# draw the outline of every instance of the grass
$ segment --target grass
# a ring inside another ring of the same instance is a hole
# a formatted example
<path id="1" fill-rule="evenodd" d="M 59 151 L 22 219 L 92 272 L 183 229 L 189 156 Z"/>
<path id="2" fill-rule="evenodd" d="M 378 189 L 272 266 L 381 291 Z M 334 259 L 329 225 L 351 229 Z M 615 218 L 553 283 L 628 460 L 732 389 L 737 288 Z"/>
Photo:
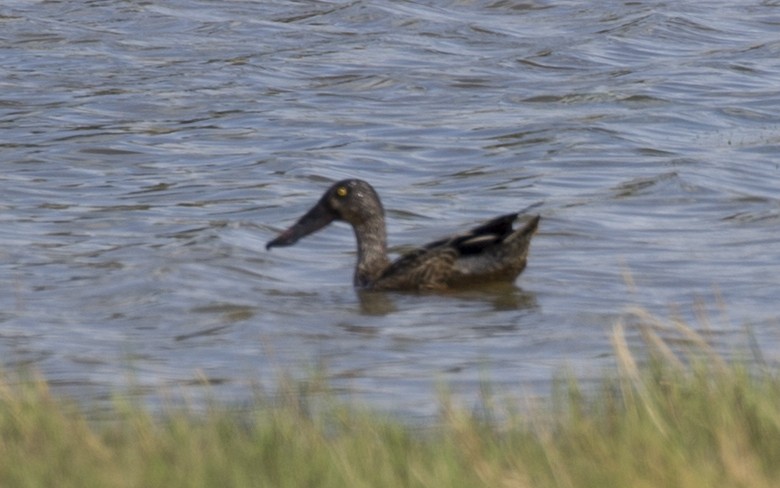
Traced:
<path id="1" fill-rule="evenodd" d="M 632 316 L 646 343 L 647 360 L 639 362 L 626 345 L 623 323 L 616 325 L 612 338 L 618 367 L 605 375 L 600 387 L 583 393 L 574 380 L 560 381 L 555 394 L 532 412 L 512 413 L 512 403 L 490 407 L 496 415 L 473 415 L 442 398 L 440 419 L 427 429 L 421 429 L 358 407 L 327 400 L 315 407 L 292 387 L 283 401 L 259 401 L 252 413 L 232 411 L 229 406 L 212 405 L 205 414 L 174 408 L 160 416 L 132 404 L 117 402 L 107 420 L 92 420 L 79 405 L 51 394 L 43 379 L 0 383 L 0 487 L 75 486 L 81 487 L 232 486 L 288 487 L 461 487 L 771 487 L 780 479 L 780 380 L 772 371 L 728 363 L 712 352 L 699 334 L 679 324 L 662 324 L 640 311 Z M 672 327 L 687 338 L 683 348 L 665 343 L 658 333 L 660 327 Z"/>

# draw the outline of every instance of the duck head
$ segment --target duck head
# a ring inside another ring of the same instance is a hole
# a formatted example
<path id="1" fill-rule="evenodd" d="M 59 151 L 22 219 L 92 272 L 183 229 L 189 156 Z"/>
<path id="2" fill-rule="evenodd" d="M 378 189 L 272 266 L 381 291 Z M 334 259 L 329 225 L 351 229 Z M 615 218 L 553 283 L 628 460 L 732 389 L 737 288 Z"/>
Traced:
<path id="1" fill-rule="evenodd" d="M 266 249 L 293 245 L 300 239 L 321 229 L 334 221 L 346 221 L 356 228 L 373 221 L 383 222 L 384 214 L 383 208 L 376 192 L 372 186 L 364 181 L 356 179 L 349 179 L 340 181 L 332 185 L 315 205 L 293 225 L 267 244 Z"/>

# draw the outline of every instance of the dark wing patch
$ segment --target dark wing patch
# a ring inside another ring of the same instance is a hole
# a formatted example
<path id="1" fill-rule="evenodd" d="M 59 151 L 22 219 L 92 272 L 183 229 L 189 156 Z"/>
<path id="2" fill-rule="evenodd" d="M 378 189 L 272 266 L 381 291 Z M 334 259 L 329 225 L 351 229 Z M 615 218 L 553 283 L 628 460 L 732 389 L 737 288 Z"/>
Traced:
<path id="1" fill-rule="evenodd" d="M 469 255 L 478 254 L 488 247 L 500 242 L 513 232 L 512 226 L 518 215 L 517 213 L 511 213 L 495 218 L 463 234 L 458 235 L 432 242 L 424 247 L 429 250 L 437 247 L 446 246 L 453 248 L 461 255 Z"/>
<path id="2" fill-rule="evenodd" d="M 512 225 L 518 216 L 517 212 L 497 217 L 469 231 L 468 234 L 472 235 L 485 234 L 496 234 L 504 237 L 510 234 L 513 230 Z"/>
<path id="3" fill-rule="evenodd" d="M 466 238 L 455 243 L 455 247 L 461 255 L 469 255 L 481 253 L 486 248 L 501 241 L 502 236 L 495 234 L 483 234 Z"/>

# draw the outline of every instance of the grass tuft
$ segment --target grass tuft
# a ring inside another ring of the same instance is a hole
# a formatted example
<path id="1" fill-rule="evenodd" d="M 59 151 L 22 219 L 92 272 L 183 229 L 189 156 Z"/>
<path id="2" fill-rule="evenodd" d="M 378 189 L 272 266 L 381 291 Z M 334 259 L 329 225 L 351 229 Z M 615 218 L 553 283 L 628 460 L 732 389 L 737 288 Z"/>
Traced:
<path id="1" fill-rule="evenodd" d="M 18 382 L 0 381 L 0 486 L 157 487 L 265 486 L 370 487 L 591 487 L 618 486 L 645 487 L 771 487 L 780 479 L 780 381 L 772 370 L 731 363 L 716 354 L 700 334 L 676 320 L 667 324 L 639 309 L 613 328 L 612 342 L 617 365 L 596 388 L 585 391 L 573 379 L 559 381 L 555 393 L 532 412 L 497 412 L 496 402 L 488 392 L 479 415 L 459 407 L 443 396 L 439 421 L 425 430 L 328 397 L 321 377 L 307 382 L 289 382 L 276 401 L 259 400 L 250 413 L 214 403 L 204 414 L 181 408 L 154 414 L 135 404 L 116 401 L 108 420 L 92 420 L 77 403 L 52 396 L 44 379 L 34 376 Z M 625 336 L 626 327 L 637 327 L 645 345 L 641 359 L 629 348 Z M 663 341 L 661 331 L 672 330 L 684 338 L 683 347 Z"/>

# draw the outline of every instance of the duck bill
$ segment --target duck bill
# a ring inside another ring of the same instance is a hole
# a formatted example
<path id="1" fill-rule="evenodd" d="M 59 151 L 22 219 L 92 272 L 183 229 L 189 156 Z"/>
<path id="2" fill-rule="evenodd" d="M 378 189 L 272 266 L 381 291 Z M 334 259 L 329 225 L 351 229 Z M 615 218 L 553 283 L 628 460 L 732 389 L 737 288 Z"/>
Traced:
<path id="1" fill-rule="evenodd" d="M 300 239 L 321 229 L 329 224 L 335 219 L 335 215 L 325 206 L 320 203 L 311 209 L 292 226 L 283 232 L 274 239 L 266 244 L 266 249 L 269 250 L 273 247 L 281 247 L 293 245 Z"/>

